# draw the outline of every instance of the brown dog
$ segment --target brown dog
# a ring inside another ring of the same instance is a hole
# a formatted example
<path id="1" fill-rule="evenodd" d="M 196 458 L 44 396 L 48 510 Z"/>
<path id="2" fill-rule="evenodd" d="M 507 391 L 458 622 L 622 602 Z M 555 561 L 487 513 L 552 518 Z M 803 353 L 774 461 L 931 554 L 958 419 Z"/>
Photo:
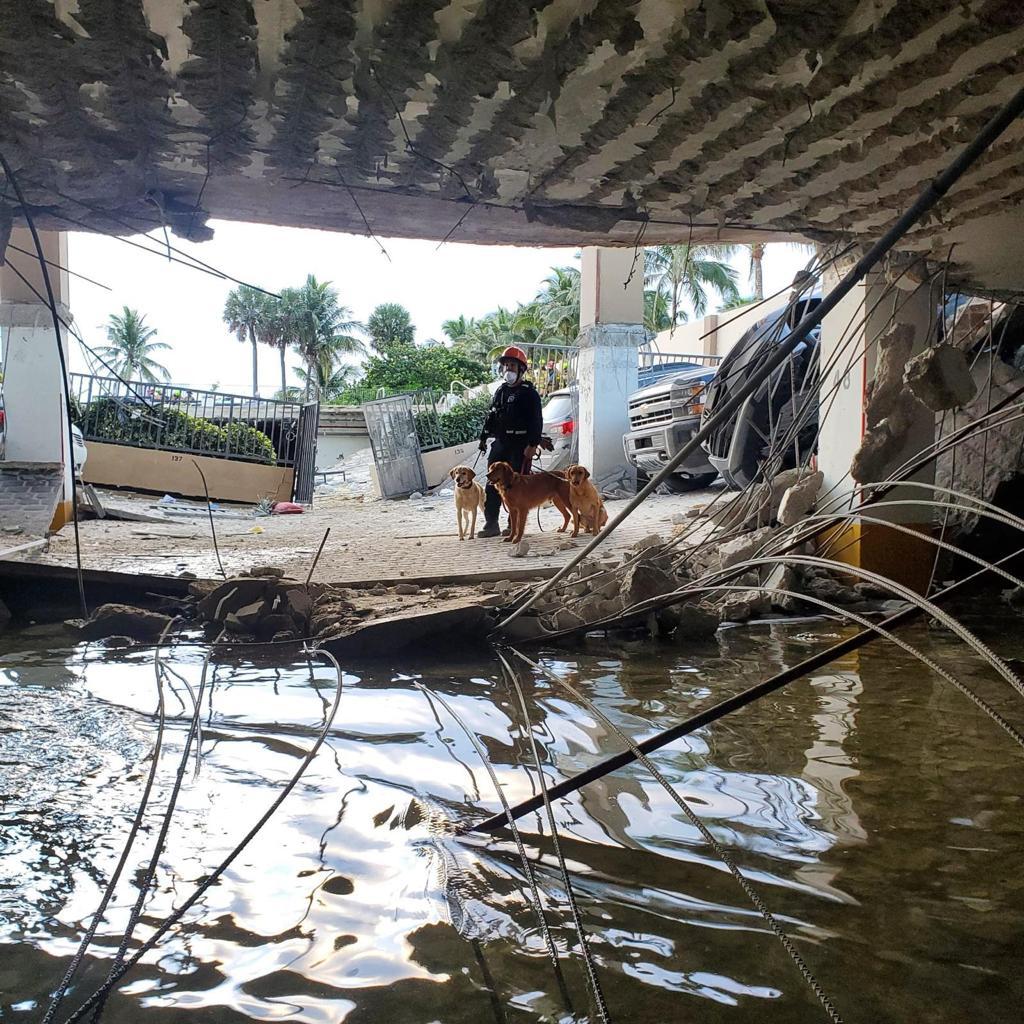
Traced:
<path id="1" fill-rule="evenodd" d="M 570 494 L 570 505 L 574 521 L 573 537 L 577 536 L 582 521 L 587 532 L 596 535 L 607 522 L 608 515 L 601 498 L 590 479 L 590 471 L 585 467 L 578 464 L 569 467 L 566 473 Z"/>
<path id="2" fill-rule="evenodd" d="M 456 466 L 449 472 L 456 485 L 454 495 L 457 515 L 460 541 L 464 540 L 467 530 L 470 539 L 475 539 L 475 528 L 478 510 L 483 510 L 485 498 L 483 486 L 476 482 L 474 469 L 464 466 Z"/>
<path id="3" fill-rule="evenodd" d="M 559 474 L 543 471 L 526 475 L 516 472 L 509 463 L 499 461 L 490 465 L 487 475 L 488 481 L 499 493 L 509 514 L 509 534 L 503 539 L 507 542 L 518 542 L 523 536 L 528 512 L 550 501 L 563 513 L 563 523 L 557 532 L 564 532 L 568 526 L 571 514 L 569 504 L 569 485 L 566 479 Z"/>

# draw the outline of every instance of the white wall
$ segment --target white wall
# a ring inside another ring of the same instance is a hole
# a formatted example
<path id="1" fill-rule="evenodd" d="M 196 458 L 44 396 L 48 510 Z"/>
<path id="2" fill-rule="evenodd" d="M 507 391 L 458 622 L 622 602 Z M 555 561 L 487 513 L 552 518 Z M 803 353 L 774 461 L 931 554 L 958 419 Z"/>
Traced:
<path id="1" fill-rule="evenodd" d="M 663 353 L 698 354 L 724 356 L 751 326 L 773 309 L 778 308 L 785 303 L 784 297 L 778 303 L 754 304 L 707 316 L 658 333 L 653 342 L 653 350 Z"/>

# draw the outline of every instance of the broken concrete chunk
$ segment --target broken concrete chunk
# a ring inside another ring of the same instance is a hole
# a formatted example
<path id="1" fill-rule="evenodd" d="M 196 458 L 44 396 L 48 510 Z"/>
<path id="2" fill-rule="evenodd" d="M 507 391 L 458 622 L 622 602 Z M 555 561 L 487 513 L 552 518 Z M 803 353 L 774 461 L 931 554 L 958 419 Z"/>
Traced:
<path id="1" fill-rule="evenodd" d="M 623 579 L 620 592 L 627 606 L 672 592 L 678 587 L 675 578 L 648 560 L 641 560 L 628 569 Z"/>
<path id="2" fill-rule="evenodd" d="M 115 635 L 126 636 L 136 640 L 154 640 L 160 637 L 173 620 L 170 616 L 123 604 L 105 604 L 96 609 L 88 620 L 81 622 L 79 627 L 82 635 L 89 639 L 98 639 Z"/>
<path id="3" fill-rule="evenodd" d="M 274 581 L 265 579 L 244 577 L 228 580 L 218 586 L 198 603 L 198 611 L 202 619 L 223 622 L 227 616 L 265 597 Z"/>
<path id="4" fill-rule="evenodd" d="M 561 608 L 552 615 L 550 621 L 552 630 L 561 631 L 565 631 L 577 629 L 586 626 L 586 621 L 582 616 L 567 608 Z"/>
<path id="5" fill-rule="evenodd" d="M 755 555 L 760 549 L 773 535 L 777 530 L 773 527 L 765 526 L 719 544 L 717 548 L 718 568 L 724 569 L 747 560 Z"/>
<path id="6" fill-rule="evenodd" d="M 302 588 L 292 588 L 284 592 L 281 598 L 281 611 L 297 621 L 302 622 L 307 620 L 313 608 L 313 601 L 308 593 Z"/>
<path id="7" fill-rule="evenodd" d="M 819 470 L 805 476 L 797 483 L 787 488 L 783 495 L 779 508 L 777 518 L 781 526 L 788 527 L 795 525 L 814 508 L 818 494 L 824 481 L 824 474 Z"/>
<path id="8" fill-rule="evenodd" d="M 421 589 L 419 585 L 412 583 L 399 583 L 393 587 L 393 593 L 401 595 L 415 595 L 420 593 Z"/>
<path id="9" fill-rule="evenodd" d="M 530 546 L 528 541 L 524 539 L 514 545 L 509 553 L 511 557 L 521 558 L 527 556 L 530 549 Z"/>
<path id="10" fill-rule="evenodd" d="M 771 600 L 768 594 L 761 590 L 752 589 L 733 593 L 721 603 L 721 617 L 723 621 L 742 622 L 767 614 L 771 608 Z"/>
<path id="11" fill-rule="evenodd" d="M 706 639 L 714 635 L 720 625 L 720 617 L 715 609 L 701 603 L 689 603 L 669 609 L 661 609 L 662 614 L 668 611 L 674 611 L 676 620 L 672 637 L 677 641 Z"/>
<path id="12" fill-rule="evenodd" d="M 285 570 L 274 566 L 261 566 L 253 568 L 248 571 L 248 576 L 256 578 L 263 578 L 280 579 L 285 576 Z"/>
<path id="13" fill-rule="evenodd" d="M 895 325 L 880 338 L 878 344 L 878 361 L 873 381 L 868 386 L 868 395 L 865 408 L 865 417 L 868 427 L 872 428 L 892 413 L 904 390 L 904 371 L 912 350 L 915 333 L 913 326 L 905 323 Z"/>
<path id="14" fill-rule="evenodd" d="M 906 367 L 904 379 L 911 392 L 929 409 L 936 412 L 958 408 L 971 401 L 977 390 L 964 352 L 948 344 L 943 344 L 926 351 L 910 360 Z"/>

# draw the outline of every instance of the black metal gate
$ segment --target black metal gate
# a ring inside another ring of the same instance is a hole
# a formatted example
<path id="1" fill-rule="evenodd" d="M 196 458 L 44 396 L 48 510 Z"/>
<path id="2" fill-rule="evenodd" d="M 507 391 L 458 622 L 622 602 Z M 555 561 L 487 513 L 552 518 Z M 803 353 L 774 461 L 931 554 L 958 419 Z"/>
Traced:
<path id="1" fill-rule="evenodd" d="M 377 472 L 382 497 L 388 498 L 404 496 L 417 491 L 426 491 L 426 479 L 421 457 L 419 439 L 417 435 L 413 394 L 406 393 L 364 403 L 363 408 Z"/>
<path id="2" fill-rule="evenodd" d="M 294 465 L 293 500 L 299 503 L 308 504 L 312 503 L 315 478 L 318 427 L 319 423 L 319 403 L 314 402 L 302 406 L 299 415 Z"/>

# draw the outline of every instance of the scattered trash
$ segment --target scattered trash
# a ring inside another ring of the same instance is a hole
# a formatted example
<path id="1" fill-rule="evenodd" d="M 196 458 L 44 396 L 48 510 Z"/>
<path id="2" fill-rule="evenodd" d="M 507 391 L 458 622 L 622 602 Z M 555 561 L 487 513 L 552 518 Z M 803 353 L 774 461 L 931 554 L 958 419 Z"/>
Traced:
<path id="1" fill-rule="evenodd" d="M 288 501 L 283 502 L 273 502 L 271 510 L 272 514 L 278 515 L 301 514 L 305 512 L 304 507 L 296 503 Z"/>

